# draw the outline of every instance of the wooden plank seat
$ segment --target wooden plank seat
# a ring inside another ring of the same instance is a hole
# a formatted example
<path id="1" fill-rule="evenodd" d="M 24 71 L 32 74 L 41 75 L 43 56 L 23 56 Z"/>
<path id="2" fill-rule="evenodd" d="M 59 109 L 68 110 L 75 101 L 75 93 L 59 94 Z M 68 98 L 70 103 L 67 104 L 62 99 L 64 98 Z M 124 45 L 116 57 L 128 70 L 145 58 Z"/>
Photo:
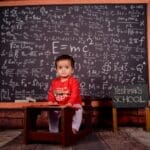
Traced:
<path id="1" fill-rule="evenodd" d="M 91 111 L 92 110 L 89 101 L 88 101 L 84 103 L 83 108 L 83 122 L 81 126 L 81 128 L 77 134 L 73 134 L 72 129 L 72 118 L 75 112 L 75 110 L 76 108 L 57 106 L 41 106 L 43 105 L 38 106 L 34 105 L 35 106 L 26 106 L 24 109 L 25 116 L 24 121 L 24 142 L 25 144 L 37 142 L 41 142 L 58 143 L 63 145 L 64 146 L 72 145 L 73 144 L 88 134 L 92 131 L 91 114 L 92 114 Z M 37 115 L 43 111 L 55 111 L 53 110 L 57 110 L 61 111 L 60 130 L 58 133 L 51 133 L 47 130 L 38 130 L 36 127 L 36 125 Z"/>

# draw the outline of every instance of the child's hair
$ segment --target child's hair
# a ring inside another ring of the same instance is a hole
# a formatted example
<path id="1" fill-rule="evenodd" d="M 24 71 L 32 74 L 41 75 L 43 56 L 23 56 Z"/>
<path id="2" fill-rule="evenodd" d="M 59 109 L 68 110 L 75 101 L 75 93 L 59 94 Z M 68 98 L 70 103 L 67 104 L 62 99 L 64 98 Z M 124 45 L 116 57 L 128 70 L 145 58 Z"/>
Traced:
<path id="1" fill-rule="evenodd" d="M 72 57 L 68 55 L 60 55 L 62 56 L 58 56 L 55 61 L 55 66 L 57 69 L 57 62 L 61 60 L 69 60 L 71 63 L 72 68 L 74 68 L 75 61 L 74 61 L 73 57 Z"/>

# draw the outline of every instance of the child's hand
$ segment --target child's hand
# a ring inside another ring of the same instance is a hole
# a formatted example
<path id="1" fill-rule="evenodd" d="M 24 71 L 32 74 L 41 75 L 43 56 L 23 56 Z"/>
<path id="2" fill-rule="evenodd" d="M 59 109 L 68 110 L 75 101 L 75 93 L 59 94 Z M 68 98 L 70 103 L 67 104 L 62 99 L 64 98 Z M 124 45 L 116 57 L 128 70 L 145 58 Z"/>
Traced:
<path id="1" fill-rule="evenodd" d="M 57 102 L 53 102 L 54 105 L 58 105 L 58 103 Z"/>
<path id="2" fill-rule="evenodd" d="M 49 100 L 48 104 L 51 105 L 54 103 L 50 101 Z"/>
<path id="3" fill-rule="evenodd" d="M 51 105 L 58 105 L 58 103 L 56 102 L 49 101 L 48 104 Z"/>
<path id="4" fill-rule="evenodd" d="M 72 107 L 72 104 L 70 103 L 68 103 L 64 106 L 68 107 Z"/>

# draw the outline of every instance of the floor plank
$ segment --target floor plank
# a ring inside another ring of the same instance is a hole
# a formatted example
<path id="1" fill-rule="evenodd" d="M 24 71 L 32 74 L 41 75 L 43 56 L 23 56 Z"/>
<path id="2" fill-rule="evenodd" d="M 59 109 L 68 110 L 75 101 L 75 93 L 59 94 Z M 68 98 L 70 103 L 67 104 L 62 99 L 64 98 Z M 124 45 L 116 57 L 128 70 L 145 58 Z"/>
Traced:
<path id="1" fill-rule="evenodd" d="M 84 138 L 80 140 L 75 144 L 69 147 L 63 147 L 60 145 L 49 143 L 42 143 L 44 144 L 39 143 L 24 145 L 22 141 L 23 140 L 23 136 L 22 134 L 18 136 L 18 137 L 14 139 L 12 138 L 12 141 L 1 147 L 0 146 L 0 150 L 111 150 L 150 150 L 150 132 L 147 132 L 142 129 L 144 128 L 140 128 L 134 127 L 136 128 L 130 127 L 132 128 L 126 127 L 124 128 L 119 128 L 118 132 L 116 133 L 115 133 L 111 130 L 100 130 L 96 131 Z M 4 132 L 0 131 L 0 138 L 2 142 L 6 138 L 2 139 L 3 135 L 7 134 L 8 136 L 8 131 Z M 12 132 L 10 132 L 10 136 L 12 136 L 13 137 Z M 8 137 L 8 138 L 9 139 L 11 137 Z"/>
<path id="2" fill-rule="evenodd" d="M 91 134 L 86 137 L 82 139 L 74 145 L 68 147 L 64 147 L 60 145 L 54 144 L 49 144 L 39 143 L 24 145 L 22 142 L 23 136 L 21 135 L 1 148 L 1 150 L 99 150 L 99 149 L 103 150 L 107 150 L 107 148 L 106 148 L 104 143 L 100 142 L 100 141 L 96 135 L 97 134 L 93 133 Z"/>
<path id="3" fill-rule="evenodd" d="M 89 135 L 80 141 L 75 145 L 73 146 L 72 150 L 108 150 L 108 147 L 99 139 L 98 138 L 95 133 L 93 133 Z"/>

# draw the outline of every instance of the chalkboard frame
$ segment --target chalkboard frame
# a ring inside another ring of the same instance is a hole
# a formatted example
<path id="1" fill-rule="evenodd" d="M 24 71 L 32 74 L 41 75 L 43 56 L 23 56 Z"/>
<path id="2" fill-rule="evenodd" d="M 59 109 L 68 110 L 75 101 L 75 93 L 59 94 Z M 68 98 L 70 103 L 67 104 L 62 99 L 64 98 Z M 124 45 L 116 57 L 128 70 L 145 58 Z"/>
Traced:
<path id="1" fill-rule="evenodd" d="M 43 0 L 32 0 L 28 1 L 20 0 L 5 0 L 7 1 L 3 0 L 5 1 L 0 1 L 0 7 L 7 6 L 23 6 L 27 5 L 25 6 L 34 5 L 64 5 L 69 4 L 73 5 L 80 4 L 118 4 L 118 0 L 106 0 L 108 1 L 102 0 L 81 0 L 83 1 L 77 0 L 70 1 L 66 0 L 54 0 L 56 1 L 47 0 L 41 1 Z M 149 4 L 150 2 L 149 0 L 133 0 L 135 1 L 129 0 L 120 0 L 119 3 L 120 4 Z"/>

